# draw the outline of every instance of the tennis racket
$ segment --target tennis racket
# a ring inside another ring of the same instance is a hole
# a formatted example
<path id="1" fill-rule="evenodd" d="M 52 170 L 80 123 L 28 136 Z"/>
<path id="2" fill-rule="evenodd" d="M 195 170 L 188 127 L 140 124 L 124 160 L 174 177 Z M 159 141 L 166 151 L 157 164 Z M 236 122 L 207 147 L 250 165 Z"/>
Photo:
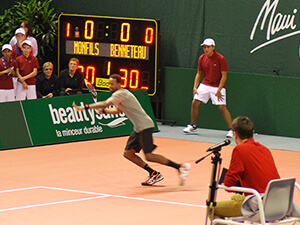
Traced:
<path id="1" fill-rule="evenodd" d="M 92 96 L 94 102 L 97 103 L 97 94 L 98 94 L 94 86 L 93 85 L 88 83 L 86 79 L 84 79 L 84 81 L 85 85 Z M 99 113 L 99 110 L 95 109 L 96 112 Z"/>
<path id="2" fill-rule="evenodd" d="M 96 103 L 97 101 L 97 92 L 94 86 L 90 84 L 89 85 L 86 79 L 84 79 L 84 81 L 85 85 L 92 96 L 94 102 Z"/>

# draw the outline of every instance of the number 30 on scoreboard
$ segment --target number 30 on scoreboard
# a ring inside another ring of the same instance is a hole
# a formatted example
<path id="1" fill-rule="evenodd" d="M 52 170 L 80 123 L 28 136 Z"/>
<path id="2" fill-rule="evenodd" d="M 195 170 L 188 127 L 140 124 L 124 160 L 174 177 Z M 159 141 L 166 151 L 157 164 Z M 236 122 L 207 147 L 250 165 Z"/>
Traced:
<path id="1" fill-rule="evenodd" d="M 80 63 L 79 68 L 83 73 L 88 82 L 94 85 L 98 91 L 108 89 L 108 77 L 110 74 L 117 73 L 121 75 L 122 81 L 121 87 L 129 89 L 143 89 L 147 90 L 150 96 L 155 95 L 156 91 L 158 71 L 158 25 L 157 21 L 150 19 L 122 18 L 116 17 L 93 16 L 62 14 L 59 17 L 59 70 L 67 68 L 69 59 L 75 57 L 79 59 Z"/>

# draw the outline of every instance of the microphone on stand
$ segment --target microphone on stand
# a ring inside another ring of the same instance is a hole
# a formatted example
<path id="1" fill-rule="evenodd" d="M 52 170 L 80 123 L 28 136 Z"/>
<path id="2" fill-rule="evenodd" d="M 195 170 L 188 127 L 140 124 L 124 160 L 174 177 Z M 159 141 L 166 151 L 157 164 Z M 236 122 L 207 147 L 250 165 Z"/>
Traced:
<path id="1" fill-rule="evenodd" d="M 229 145 L 231 142 L 229 139 L 227 139 L 223 141 L 207 149 L 206 152 L 213 151 L 216 149 L 220 148 L 221 147 Z"/>
<path id="2" fill-rule="evenodd" d="M 203 157 L 195 161 L 196 165 L 197 164 L 208 156 L 213 153 L 217 153 L 216 152 L 215 150 L 219 150 L 217 151 L 221 150 L 221 147 L 225 146 L 230 144 L 232 142 L 228 139 L 225 140 L 213 146 L 206 150 L 206 152 L 212 152 Z"/>

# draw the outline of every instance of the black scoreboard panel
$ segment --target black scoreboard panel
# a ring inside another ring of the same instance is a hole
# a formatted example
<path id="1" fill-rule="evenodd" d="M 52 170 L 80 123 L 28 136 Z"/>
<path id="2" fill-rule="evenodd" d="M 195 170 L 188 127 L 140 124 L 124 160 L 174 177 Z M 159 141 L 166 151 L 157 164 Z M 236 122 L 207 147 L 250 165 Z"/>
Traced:
<path id="1" fill-rule="evenodd" d="M 92 16 L 72 14 L 61 14 L 59 17 L 59 47 L 59 60 L 58 64 L 61 70 L 67 68 L 68 63 L 70 58 L 74 57 L 79 59 L 79 68 L 83 73 L 88 82 L 94 85 L 98 91 L 104 90 L 108 90 L 108 76 L 115 73 L 120 74 L 122 78 L 121 88 L 130 89 L 146 89 L 151 97 L 156 94 L 158 65 L 158 22 L 152 19 L 123 18 L 119 17 Z"/>

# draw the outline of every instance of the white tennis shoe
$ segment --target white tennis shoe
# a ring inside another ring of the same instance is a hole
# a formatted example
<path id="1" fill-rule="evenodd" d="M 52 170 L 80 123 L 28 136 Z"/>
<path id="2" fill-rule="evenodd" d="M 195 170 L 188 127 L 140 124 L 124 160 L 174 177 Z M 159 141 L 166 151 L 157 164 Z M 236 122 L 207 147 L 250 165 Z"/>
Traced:
<path id="1" fill-rule="evenodd" d="M 182 163 L 180 168 L 179 169 L 179 175 L 180 181 L 180 185 L 184 185 L 185 182 L 189 174 L 190 169 L 191 167 L 190 163 Z"/>
<path id="2" fill-rule="evenodd" d="M 232 129 L 229 129 L 227 134 L 226 137 L 228 138 L 232 138 L 233 137 L 233 133 Z"/>
<path id="3" fill-rule="evenodd" d="M 197 128 L 196 125 L 190 124 L 188 124 L 186 128 L 183 129 L 184 134 L 185 133 L 189 133 L 196 132 Z"/>

